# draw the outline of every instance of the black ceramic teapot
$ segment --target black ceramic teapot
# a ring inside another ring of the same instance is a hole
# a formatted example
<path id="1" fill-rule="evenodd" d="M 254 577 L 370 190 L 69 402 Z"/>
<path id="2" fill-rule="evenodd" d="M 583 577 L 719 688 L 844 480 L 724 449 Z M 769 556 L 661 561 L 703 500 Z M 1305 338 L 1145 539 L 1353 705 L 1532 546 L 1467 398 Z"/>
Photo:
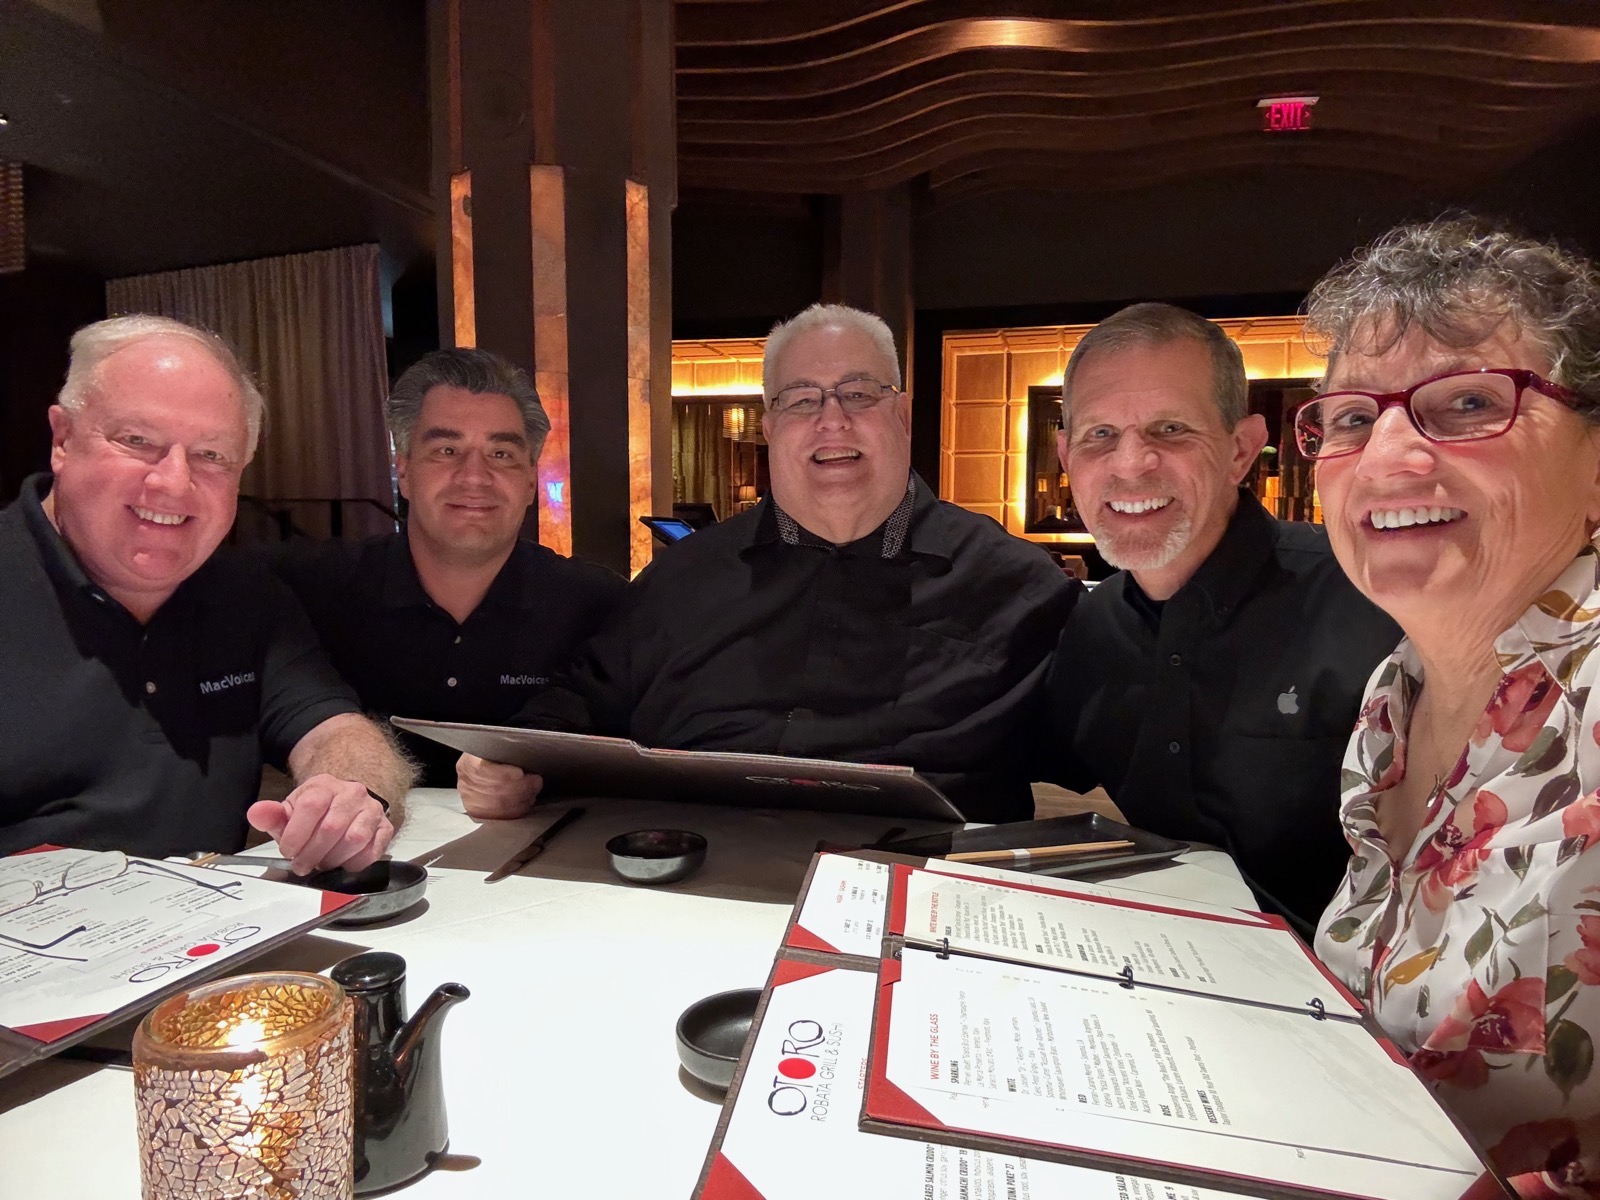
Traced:
<path id="1" fill-rule="evenodd" d="M 439 1050 L 439 1020 L 450 1006 L 469 997 L 469 989 L 458 983 L 444 983 L 435 990 L 407 1022 L 405 1018 L 405 960 L 392 952 L 370 951 L 339 962 L 329 974 L 353 1000 L 355 1071 L 355 1194 L 365 1195 L 397 1187 L 428 1171 L 449 1144 Z"/>

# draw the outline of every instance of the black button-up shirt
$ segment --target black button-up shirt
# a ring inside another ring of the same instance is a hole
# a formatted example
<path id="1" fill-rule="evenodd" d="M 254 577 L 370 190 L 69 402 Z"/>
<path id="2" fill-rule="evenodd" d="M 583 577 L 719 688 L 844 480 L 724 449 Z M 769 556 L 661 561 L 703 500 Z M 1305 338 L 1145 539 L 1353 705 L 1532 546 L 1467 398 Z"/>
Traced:
<path id="1" fill-rule="evenodd" d="M 624 736 L 655 747 L 755 752 L 907 765 L 923 773 L 972 819 L 999 820 L 1031 817 L 1028 716 L 1037 712 L 1051 649 L 1078 589 L 1040 549 L 1007 534 L 994 522 L 938 500 L 915 478 L 903 535 L 895 518 L 858 542 L 836 547 L 796 527 L 787 538 L 772 500 L 666 548 L 631 585 L 613 621 L 592 641 L 564 683 L 535 699 L 519 719 L 524 724 Z"/>
<path id="2" fill-rule="evenodd" d="M 222 553 L 205 562 L 143 625 L 88 577 L 41 509 L 49 476 L 26 480 L 19 499 L 0 513 L 0 853 L 46 843 L 156 855 L 240 848 L 246 834 L 245 810 L 258 794 L 263 757 L 281 767 L 300 738 L 331 716 L 360 710 L 354 696 L 333 671 L 288 591 L 262 567 Z"/>
<path id="3" fill-rule="evenodd" d="M 1369 675 L 1400 639 L 1399 627 L 1355 590 L 1334 559 L 1322 528 L 1276 521 L 1245 491 L 1218 547 L 1188 582 L 1163 604 L 1149 600 L 1126 571 L 1112 576 L 1075 607 L 1064 631 L 1048 687 L 1057 748 L 1067 754 L 1060 781 L 1079 790 L 1102 784 L 1132 824 L 1169 836 L 1212 843 L 1229 850 L 1267 907 L 1314 922 L 1334 892 L 1350 854 L 1338 823 L 1340 765 Z"/>
<path id="4" fill-rule="evenodd" d="M 336 668 L 355 689 L 365 707 L 381 719 L 396 716 L 503 725 L 540 689 L 609 615 L 624 591 L 625 580 L 604 567 L 563 557 L 531 541 L 520 539 L 476 609 L 460 624 L 428 597 L 418 576 L 404 531 L 363 541 L 290 542 L 274 548 L 271 561 L 302 602 Z M 422 764 L 427 786 L 455 787 L 458 751 L 401 731 L 406 750 Z"/>

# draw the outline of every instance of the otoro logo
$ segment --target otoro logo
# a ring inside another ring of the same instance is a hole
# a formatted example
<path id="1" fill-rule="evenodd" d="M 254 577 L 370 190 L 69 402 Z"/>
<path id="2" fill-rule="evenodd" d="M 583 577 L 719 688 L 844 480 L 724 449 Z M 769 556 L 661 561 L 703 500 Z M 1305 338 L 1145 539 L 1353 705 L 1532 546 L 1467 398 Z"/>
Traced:
<path id="1" fill-rule="evenodd" d="M 811 1081 L 817 1073 L 819 1052 L 825 1037 L 822 1026 L 814 1020 L 804 1019 L 792 1022 L 787 1028 L 767 1101 L 769 1109 L 776 1115 L 788 1117 L 802 1114 L 811 1106 L 815 1097 L 815 1085 Z"/>

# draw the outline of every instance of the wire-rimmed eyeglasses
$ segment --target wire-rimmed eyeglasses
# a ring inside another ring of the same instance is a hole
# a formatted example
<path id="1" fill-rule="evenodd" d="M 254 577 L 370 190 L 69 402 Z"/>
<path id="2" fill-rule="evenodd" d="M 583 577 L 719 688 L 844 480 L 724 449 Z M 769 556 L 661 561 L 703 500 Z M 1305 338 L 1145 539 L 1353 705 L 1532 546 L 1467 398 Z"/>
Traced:
<path id="1" fill-rule="evenodd" d="M 1302 455 L 1320 461 L 1358 453 L 1367 443 L 1378 419 L 1387 408 L 1402 406 L 1416 431 L 1427 440 L 1444 444 L 1487 439 L 1504 435 L 1516 421 L 1524 391 L 1530 388 L 1576 410 L 1586 405 L 1578 394 L 1527 369 L 1484 368 L 1433 376 L 1403 391 L 1381 394 L 1353 391 L 1327 392 L 1300 405 L 1294 412 L 1294 432 Z"/>
<path id="2" fill-rule="evenodd" d="M 769 407 L 773 413 L 800 416 L 815 416 L 821 413 L 825 405 L 827 396 L 833 395 L 843 411 L 854 414 L 866 411 L 899 392 L 898 387 L 870 378 L 860 378 L 841 382 L 833 388 L 824 388 L 812 385 L 796 385 L 782 389 L 774 395 Z"/>

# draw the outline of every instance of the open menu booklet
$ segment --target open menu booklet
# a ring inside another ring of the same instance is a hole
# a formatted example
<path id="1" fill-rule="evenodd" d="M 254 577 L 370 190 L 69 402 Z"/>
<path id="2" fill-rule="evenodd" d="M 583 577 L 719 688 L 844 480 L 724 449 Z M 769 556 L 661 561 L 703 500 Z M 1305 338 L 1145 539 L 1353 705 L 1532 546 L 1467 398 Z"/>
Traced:
<path id="1" fill-rule="evenodd" d="M 42 847 L 0 859 L 0 1076 L 50 1054 L 107 1025 L 144 1011 L 166 996 L 336 917 L 339 911 L 359 898 L 222 871 L 129 856 L 119 852 Z"/>
<path id="2" fill-rule="evenodd" d="M 858 1121 L 871 1036 L 876 977 L 845 959 L 832 966 L 782 956 L 775 965 L 757 1032 L 695 1193 L 697 1200 L 814 1200 L 818 1197 L 870 1197 L 874 1200 L 1198 1200 L 1225 1200 L 1224 1192 L 1167 1184 L 1154 1178 L 1034 1160 L 1015 1153 L 982 1151 L 932 1140 L 921 1143 L 860 1131 Z"/>
<path id="3" fill-rule="evenodd" d="M 825 853 L 817 858 L 795 909 L 761 1025 L 702 1182 L 706 1198 L 802 1195 L 787 1167 L 760 1185 L 769 1167 L 797 1161 L 760 1130 L 763 1105 L 791 1106 L 808 1087 L 829 1099 L 807 1119 L 833 1123 L 846 1106 L 859 1118 L 830 1154 L 847 1155 L 860 1178 L 885 1179 L 882 1196 L 1083 1197 L 1337 1196 L 1392 1200 L 1449 1200 L 1494 1192 L 1480 1157 L 1405 1062 L 1279 918 L 1115 887 L 1026 877 L 932 861 L 916 865 Z M 857 1015 L 825 1021 L 819 1001 L 793 1019 L 818 1026 L 773 1024 L 781 992 L 810 977 L 850 998 L 829 1001 Z M 872 979 L 876 997 L 864 1062 L 838 1048 L 860 1038 L 862 978 Z M 735 1169 L 754 1189 L 726 1190 Z M 823 967 L 849 981 L 824 984 Z"/>
<path id="4" fill-rule="evenodd" d="M 396 727 L 485 759 L 512 764 L 543 777 L 547 793 L 558 788 L 564 795 L 678 800 L 694 803 L 875 815 L 949 823 L 963 820 L 961 813 L 934 784 L 909 767 L 749 753 L 651 748 L 623 738 L 511 727 L 421 720 L 395 716 L 390 721 Z"/>

